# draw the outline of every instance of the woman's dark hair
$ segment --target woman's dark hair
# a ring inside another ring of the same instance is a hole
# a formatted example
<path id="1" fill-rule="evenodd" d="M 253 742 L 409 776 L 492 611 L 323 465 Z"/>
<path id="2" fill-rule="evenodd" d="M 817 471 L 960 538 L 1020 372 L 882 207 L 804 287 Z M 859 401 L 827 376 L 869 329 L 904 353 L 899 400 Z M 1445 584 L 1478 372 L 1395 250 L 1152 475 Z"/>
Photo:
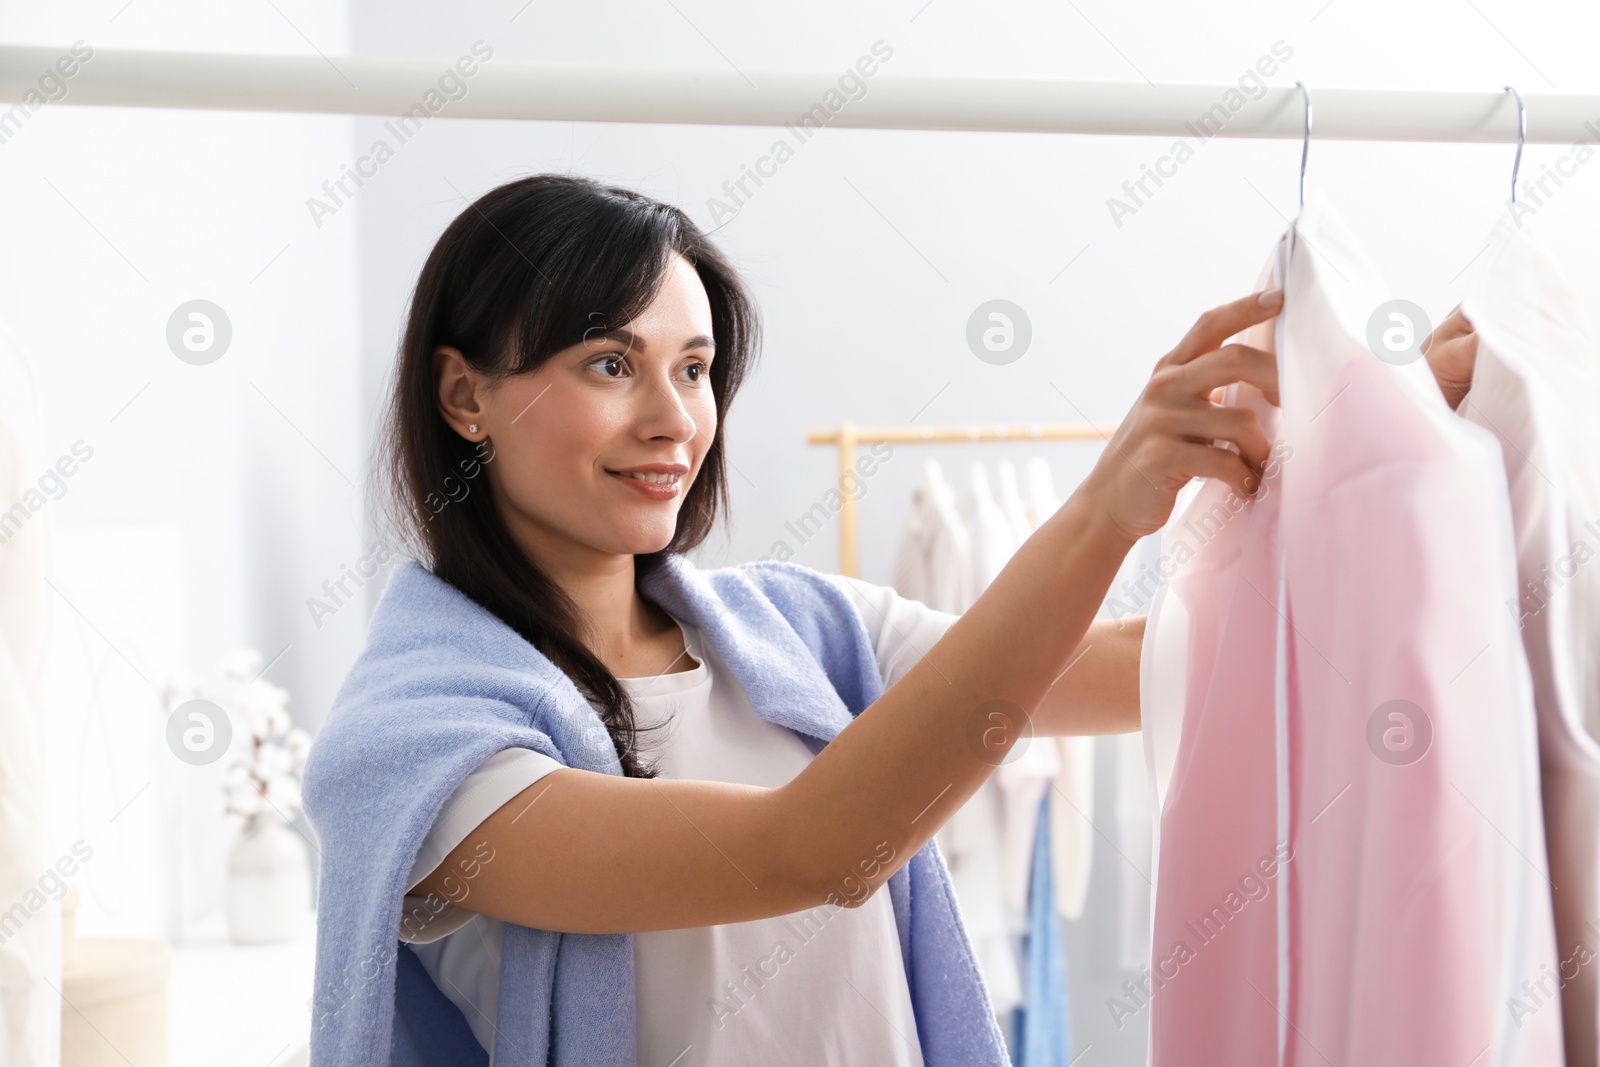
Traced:
<path id="1" fill-rule="evenodd" d="M 627 776 L 652 777 L 656 771 L 640 759 L 632 706 L 622 685 L 580 637 L 588 630 L 581 609 L 514 540 L 496 509 L 488 479 L 479 479 L 479 450 L 448 426 L 439 409 L 434 354 L 440 345 L 458 348 L 470 366 L 494 380 L 533 371 L 556 353 L 584 341 L 587 330 L 621 327 L 642 312 L 656 295 L 675 252 L 692 264 L 709 297 L 716 353 L 709 372 L 718 425 L 696 479 L 685 496 L 672 541 L 660 552 L 636 557 L 637 579 L 649 574 L 666 553 L 685 552 L 702 543 L 729 506 L 722 438 L 726 411 L 759 350 L 759 324 L 754 305 L 730 264 L 683 211 L 635 192 L 572 176 L 536 175 L 502 185 L 481 197 L 448 226 L 427 258 L 414 292 L 380 445 L 386 454 L 375 469 L 390 480 L 383 494 L 401 546 L 433 572 L 503 620 L 563 671 L 599 710 Z"/>

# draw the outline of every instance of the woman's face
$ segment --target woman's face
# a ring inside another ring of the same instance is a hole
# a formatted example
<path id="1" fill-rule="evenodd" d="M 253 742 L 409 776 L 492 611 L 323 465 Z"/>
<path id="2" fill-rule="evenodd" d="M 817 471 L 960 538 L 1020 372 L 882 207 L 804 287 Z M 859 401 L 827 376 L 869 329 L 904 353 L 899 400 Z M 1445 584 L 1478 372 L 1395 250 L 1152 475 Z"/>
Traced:
<path id="1" fill-rule="evenodd" d="M 656 297 L 640 315 L 620 329 L 606 330 L 597 324 L 583 341 L 555 355 L 532 372 L 489 384 L 469 372 L 454 350 L 441 349 L 440 390 L 443 413 L 460 434 L 476 442 L 488 438 L 486 466 L 498 506 L 515 538 L 543 562 L 580 566 L 592 565 L 594 555 L 615 556 L 657 552 L 671 541 L 680 508 L 715 434 L 717 415 L 708 371 L 715 352 L 708 296 L 693 267 L 680 255 L 674 255 Z"/>

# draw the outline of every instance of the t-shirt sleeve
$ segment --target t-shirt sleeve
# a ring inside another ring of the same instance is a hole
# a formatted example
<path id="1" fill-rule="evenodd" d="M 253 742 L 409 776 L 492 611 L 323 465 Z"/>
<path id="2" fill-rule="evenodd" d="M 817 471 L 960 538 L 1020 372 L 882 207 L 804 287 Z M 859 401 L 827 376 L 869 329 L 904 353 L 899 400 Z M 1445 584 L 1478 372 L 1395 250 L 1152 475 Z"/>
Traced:
<path id="1" fill-rule="evenodd" d="M 892 587 L 873 584 L 854 577 L 834 574 L 827 576 L 842 586 L 857 606 L 872 644 L 886 688 L 902 678 L 961 616 L 933 609 L 920 601 L 900 596 Z"/>
<path id="2" fill-rule="evenodd" d="M 548 756 L 525 748 L 508 748 L 492 756 L 466 777 L 446 801 L 420 847 L 407 878 L 399 936 L 402 942 L 425 944 L 446 936 L 470 922 L 476 914 L 442 900 L 408 892 L 436 869 L 459 844 L 488 817 L 541 778 L 564 765 Z"/>

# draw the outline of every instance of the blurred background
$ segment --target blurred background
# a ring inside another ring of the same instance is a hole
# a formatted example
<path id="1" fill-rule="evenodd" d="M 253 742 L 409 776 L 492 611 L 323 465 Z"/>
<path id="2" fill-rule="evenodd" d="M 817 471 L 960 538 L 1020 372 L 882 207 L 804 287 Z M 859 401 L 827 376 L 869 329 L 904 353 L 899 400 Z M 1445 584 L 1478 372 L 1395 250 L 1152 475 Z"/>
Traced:
<path id="1" fill-rule="evenodd" d="M 447 105 L 347 197 L 326 192 L 385 132 L 383 118 L 76 107 L 66 98 L 0 123 L 0 328 L 9 473 L 0 572 L 42 574 L 37 601 L 4 606 L 26 633 L 13 717 L 32 723 L 39 757 L 1 756 L 8 776 L 39 782 L 38 805 L 6 816 L 42 861 L 5 881 L 0 936 L 98 938 L 105 978 L 80 996 L 167 1012 L 166 1063 L 303 1064 L 311 989 L 309 920 L 252 931 L 228 920 L 253 870 L 309 885 L 319 857 L 294 792 L 297 763 L 359 650 L 386 572 L 369 487 L 376 429 L 412 284 L 437 235 L 479 194 L 528 173 L 571 171 L 673 201 L 709 230 L 744 273 L 764 312 L 765 354 L 729 416 L 732 524 L 697 557 L 704 567 L 775 556 L 838 572 L 837 451 L 806 438 L 839 425 L 1116 423 L 1161 357 L 1204 309 L 1246 293 L 1296 207 L 1298 141 L 1207 140 L 1136 207 L 1123 188 L 1171 150 L 1172 138 L 820 130 L 738 202 L 725 189 L 771 149 L 774 129 L 452 119 Z M 713 0 L 375 2 L 112 0 L 0 5 L 0 43 L 72 47 L 418 58 L 591 64 L 609 67 L 841 73 L 876 48 L 880 73 L 1229 85 L 1273 55 L 1272 86 L 1353 87 L 1580 93 L 1600 91 L 1590 51 L 1600 20 L 1594 5 L 1463 0 L 1398 5 L 1368 0 L 1228 4 L 920 0 L 749 5 Z M 1512 145 L 1322 142 L 1312 139 L 1306 180 L 1342 213 L 1394 291 L 1442 320 L 1506 201 Z M 1119 738 L 1097 738 L 1086 828 L 1093 852 L 1082 916 L 1064 921 L 1074 1064 L 1142 1065 L 1145 1016 L 1115 1010 L 1140 954 L 1127 903 L 1149 866 L 1117 821 L 1129 784 Z M 1063 498 L 1091 467 L 1098 442 L 899 445 L 862 485 L 858 575 L 887 585 L 925 459 L 936 459 L 965 492 L 970 464 L 1043 457 Z M 1600 281 L 1600 183 L 1586 157 L 1537 213 L 1580 287 Z M 1028 330 L 1027 350 L 1007 363 L 980 358 L 967 338 L 975 311 L 1002 299 Z M 197 698 L 228 709 L 229 737 L 203 718 L 181 720 L 217 759 L 188 761 L 168 732 L 174 709 Z M 194 307 L 206 314 L 208 362 L 179 357 Z M 1537 178 L 1574 147 L 1527 145 L 1521 174 Z M 42 990 L 74 1028 L 95 1016 L 67 990 Z M 238 848 L 248 820 L 271 810 L 288 828 Z M 253 802 L 233 766 L 249 759 L 273 791 Z M 148 1062 L 114 1047 L 77 1062 Z"/>

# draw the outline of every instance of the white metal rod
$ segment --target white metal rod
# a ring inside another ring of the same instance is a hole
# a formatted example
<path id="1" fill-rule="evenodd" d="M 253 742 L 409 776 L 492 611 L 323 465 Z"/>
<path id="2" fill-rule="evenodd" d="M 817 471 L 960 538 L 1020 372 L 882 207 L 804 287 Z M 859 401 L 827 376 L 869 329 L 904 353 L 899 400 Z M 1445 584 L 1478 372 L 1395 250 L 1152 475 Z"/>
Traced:
<path id="1" fill-rule="evenodd" d="M 818 105 L 824 117 L 807 124 L 860 128 L 1299 139 L 1303 132 L 1303 104 L 1298 88 L 1278 87 L 1251 101 L 1233 85 L 1149 85 L 1037 79 L 969 78 L 877 73 L 861 80 L 866 92 L 831 111 L 824 99 L 844 72 L 685 70 L 479 62 L 470 78 L 454 73 L 454 59 L 253 55 L 96 49 L 65 82 L 67 93 L 57 104 L 398 116 L 423 105 L 431 89 L 437 117 L 770 126 L 797 124 Z M 1311 88 L 1315 140 L 1515 142 L 1517 123 L 1515 103 L 1504 91 L 1448 92 Z M 1600 142 L 1600 95 L 1525 94 L 1528 143 Z M 24 100 L 69 48 L 0 45 L 0 105 Z M 437 93 L 448 72 L 465 88 L 455 100 Z"/>

